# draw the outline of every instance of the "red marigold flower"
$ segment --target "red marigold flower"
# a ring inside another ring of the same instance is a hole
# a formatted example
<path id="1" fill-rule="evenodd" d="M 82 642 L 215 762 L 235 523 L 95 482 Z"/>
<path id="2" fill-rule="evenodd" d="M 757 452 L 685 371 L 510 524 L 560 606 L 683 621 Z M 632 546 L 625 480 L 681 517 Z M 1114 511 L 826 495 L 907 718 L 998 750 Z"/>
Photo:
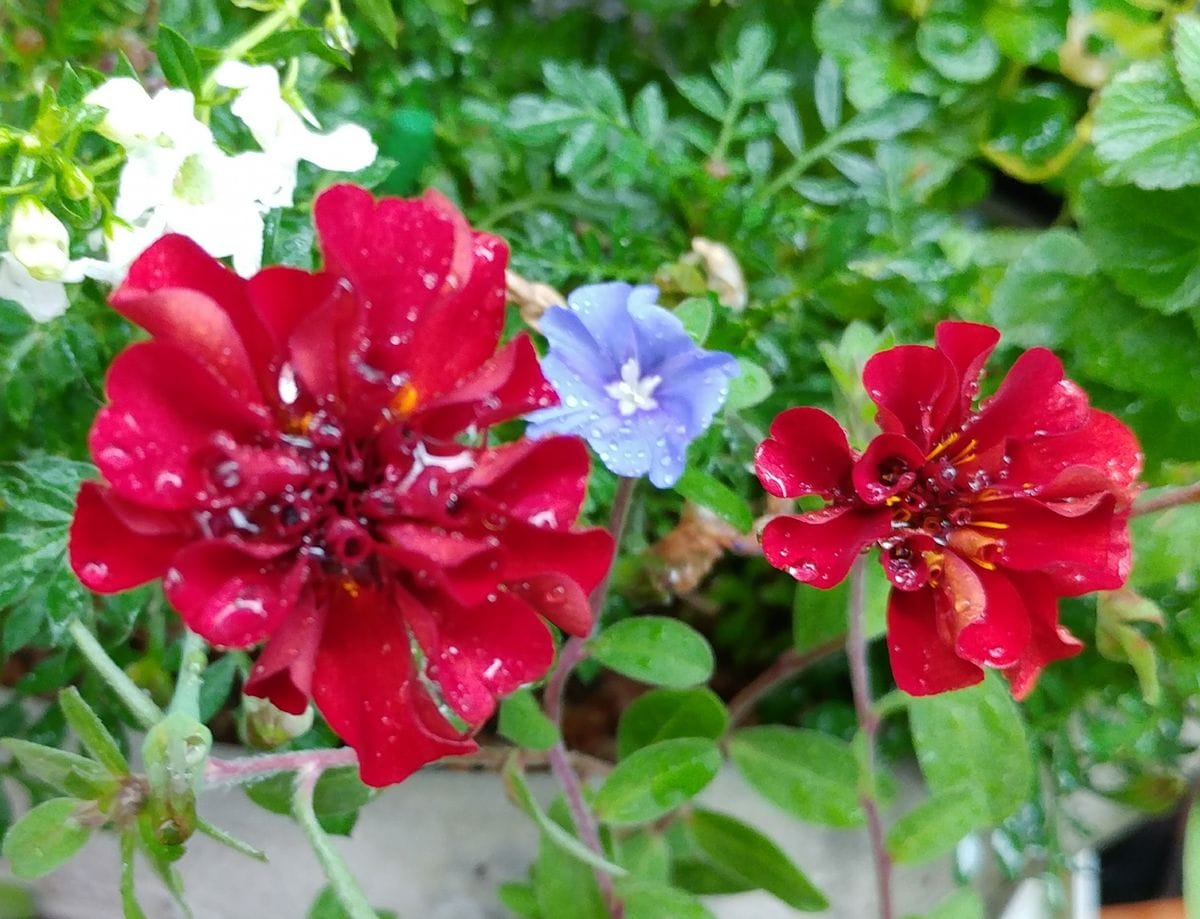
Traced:
<path id="1" fill-rule="evenodd" d="M 573 530 L 585 491 L 589 462 L 583 442 L 568 436 L 488 447 L 486 427 L 555 402 L 527 336 L 496 351 L 504 314 L 506 246 L 497 237 L 475 232 L 449 202 L 433 191 L 418 199 L 380 199 L 354 186 L 337 186 L 320 195 L 313 210 L 325 267 L 315 273 L 273 266 L 244 281 L 182 236 L 163 237 L 138 259 L 111 304 L 153 336 L 118 355 L 106 379 L 108 400 L 91 429 L 90 448 L 104 481 L 83 484 L 70 534 L 70 562 L 85 586 L 111 593 L 163 576 L 166 596 L 191 628 L 219 647 L 245 647 L 266 641 L 245 688 L 290 713 L 302 712 L 311 696 L 335 732 L 358 750 L 363 780 L 374 786 L 397 782 L 430 760 L 476 749 L 470 735 L 494 712 L 495 698 L 545 674 L 555 651 L 544 617 L 571 634 L 586 634 L 592 622 L 586 596 L 608 570 L 614 546 L 605 530 Z"/>
<path id="2" fill-rule="evenodd" d="M 1143 459 L 1133 432 L 1112 416 L 1089 407 L 1086 393 L 1064 376 L 1061 362 L 1047 349 L 1035 348 L 1021 354 L 993 396 L 972 407 L 983 365 L 1000 338 L 997 329 L 973 323 L 944 322 L 936 330 L 936 347 L 899 346 L 872 356 L 863 373 L 881 431 L 860 455 L 850 448 L 842 428 L 826 412 L 801 406 L 779 414 L 756 454 L 756 472 L 766 491 L 783 498 L 817 494 L 830 502 L 824 509 L 774 518 L 763 530 L 763 549 L 769 563 L 818 588 L 831 588 L 844 579 L 859 553 L 876 544 L 891 587 L 886 638 L 898 687 L 914 695 L 933 694 L 981 682 L 984 666 L 1002 669 L 1018 699 L 1029 693 L 1045 664 L 1078 653 L 1083 645 L 1058 623 L 1057 598 L 1123 585 L 1130 567 L 1129 506 Z"/>

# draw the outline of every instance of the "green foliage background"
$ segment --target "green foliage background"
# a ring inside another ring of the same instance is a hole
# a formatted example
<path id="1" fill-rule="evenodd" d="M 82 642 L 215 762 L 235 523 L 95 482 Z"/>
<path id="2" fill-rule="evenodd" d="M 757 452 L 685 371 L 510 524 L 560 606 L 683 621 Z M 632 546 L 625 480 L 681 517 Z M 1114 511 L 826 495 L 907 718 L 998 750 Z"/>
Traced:
<path id="1" fill-rule="evenodd" d="M 826 0 L 816 3 L 684 0 L 489 2 L 359 0 L 346 6 L 354 54 L 330 45 L 331 8 L 316 0 L 247 58 L 255 62 L 297 62 L 299 95 L 326 124 L 350 119 L 367 127 L 381 146 L 382 160 L 356 180 L 390 194 L 436 185 L 460 203 L 475 225 L 506 237 L 518 273 L 563 289 L 598 279 L 656 280 L 668 303 L 708 298 L 706 343 L 763 368 L 693 451 L 683 493 L 741 525 L 762 508 L 748 460 L 775 412 L 797 403 L 827 406 L 860 430 L 865 414 L 856 374 L 869 353 L 894 341 L 926 341 L 940 318 L 993 322 L 1006 334 L 998 365 L 1030 345 L 1054 347 L 1097 405 L 1121 416 L 1142 438 L 1151 486 L 1191 483 L 1200 471 L 1200 223 L 1200 17 L 1166 0 Z M 1090 646 L 1079 658 L 1053 666 L 1020 711 L 986 685 L 982 700 L 914 705 L 884 731 L 889 752 L 899 756 L 916 744 L 932 797 L 893 835 L 897 859 L 928 858 L 983 822 L 1002 825 L 1000 853 L 1011 873 L 1054 866 L 1059 855 L 1055 800 L 1084 786 L 1149 811 L 1169 807 L 1183 791 L 1184 724 L 1200 686 L 1200 513 L 1184 507 L 1137 521 L 1134 587 L 1152 607 L 1086 598 L 1064 604 L 1064 619 Z M 85 439 L 109 360 L 134 334 L 87 281 L 62 319 L 35 325 L 17 304 L 0 301 L 0 595 L 3 651 L 17 661 L 17 692 L 35 695 L 82 678 L 86 696 L 113 725 L 124 717 L 61 637 L 65 619 L 83 614 L 140 684 L 165 697 L 178 657 L 162 602 L 148 590 L 100 602 L 87 598 L 63 566 L 63 542 L 75 484 L 87 475 Z M 0 11 L 0 209 L 24 189 L 37 194 L 82 237 L 106 220 L 114 187 L 113 147 L 83 130 L 97 118 L 79 100 L 105 73 L 138 72 L 147 83 L 196 84 L 223 47 L 281 4 L 179 0 L 15 0 Z M 845 599 L 796 587 L 758 560 L 727 558 L 688 604 L 661 594 L 640 551 L 675 527 L 683 496 L 643 492 L 609 618 L 648 608 L 689 621 L 715 646 L 726 697 L 792 643 L 801 651 L 841 634 Z M 831 659 L 764 701 L 759 716 L 786 726 L 734 732 L 728 753 L 752 785 L 802 819 L 852 826 L 861 820 L 852 788 L 812 795 L 826 777 L 786 764 L 854 761 L 843 664 Z M 819 907 L 822 896 L 778 867 L 775 854 L 714 814 L 693 810 L 669 833 L 671 869 L 626 839 L 614 856 L 651 886 L 632 889 L 632 903 L 698 887 L 687 868 L 750 849 L 760 854 L 731 889 L 772 883 L 797 908 Z M 645 712 L 631 708 L 618 736 L 626 787 L 599 792 L 616 825 L 642 821 L 635 757 L 659 743 L 697 745 L 706 770 L 726 727 L 720 702 L 692 695 L 688 676 L 652 705 L 685 713 L 679 733 L 655 733 Z M 519 915 L 549 917 L 591 877 L 557 847 L 545 843 L 530 886 L 507 889 L 506 901 Z M 312 265 L 308 203 L 334 176 L 304 171 L 296 207 L 271 217 L 264 262 Z M 680 259 L 697 235 L 729 245 L 746 275 L 748 304 L 741 310 L 718 304 L 695 263 Z M 18 701 L 0 707 L 5 733 L 54 744 L 65 736 L 56 708 L 31 724 Z M 225 703 L 242 659 L 209 675 L 210 714 Z M 956 724 L 976 718 L 981 704 L 996 720 L 975 745 L 962 742 Z M 588 511 L 599 519 L 612 494 L 613 480 L 598 470 Z M 235 122 L 216 120 L 213 128 L 230 150 L 248 144 Z M 620 636 L 610 636 L 598 659 L 621 672 Z M 510 734 L 521 734 L 520 710 L 510 707 Z M 96 184 L 80 196 L 79 171 Z M 889 680 L 881 654 L 875 684 Z"/>

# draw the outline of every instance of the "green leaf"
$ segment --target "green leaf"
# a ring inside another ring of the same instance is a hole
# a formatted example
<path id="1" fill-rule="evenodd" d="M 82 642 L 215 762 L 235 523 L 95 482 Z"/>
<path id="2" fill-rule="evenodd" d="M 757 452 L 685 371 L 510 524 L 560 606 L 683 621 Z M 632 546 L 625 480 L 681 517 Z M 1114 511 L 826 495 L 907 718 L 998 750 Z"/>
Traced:
<path id="1" fill-rule="evenodd" d="M 840 71 L 836 62 L 827 55 L 823 55 L 819 60 L 814 77 L 814 101 L 820 123 L 827 132 L 832 131 L 841 123 L 842 113 L 842 88 Z"/>
<path id="2" fill-rule="evenodd" d="M 1154 644 L 1133 624 L 1144 623 L 1154 625 L 1161 629 L 1165 624 L 1165 617 L 1157 604 L 1127 587 L 1118 590 L 1101 592 L 1097 598 L 1096 647 L 1098 652 L 1107 659 L 1130 664 L 1136 673 L 1144 701 L 1151 706 L 1158 705 L 1161 693 L 1158 675 L 1158 662 Z"/>
<path id="3" fill-rule="evenodd" d="M 194 51 L 188 41 L 178 32 L 166 25 L 160 25 L 155 51 L 164 76 L 170 85 L 190 91 L 199 98 L 203 81 L 202 70 Z"/>
<path id="4" fill-rule="evenodd" d="M 635 699 L 621 715 L 617 731 L 618 758 L 624 759 L 637 750 L 665 740 L 686 737 L 697 737 L 717 740 L 723 735 L 728 723 L 728 711 L 718 696 L 706 687 L 682 690 L 666 689 L 652 690 Z"/>
<path id="5" fill-rule="evenodd" d="M 843 639 L 846 633 L 849 596 L 849 584 L 845 581 L 832 589 L 822 590 L 803 583 L 796 583 L 793 605 L 793 629 L 794 645 L 798 651 L 805 652 L 832 641 Z M 866 635 L 869 640 L 884 634 L 886 620 L 886 606 L 891 587 L 880 564 L 867 564 L 865 576 Z"/>
<path id="6" fill-rule="evenodd" d="M 933 11 L 922 20 L 916 36 L 916 46 L 920 56 L 946 78 L 959 83 L 977 83 L 986 79 L 995 72 L 1000 62 L 999 50 L 984 29 L 978 14 L 940 9 L 935 1 Z"/>
<path id="7" fill-rule="evenodd" d="M 793 908 L 804 911 L 819 911 L 829 908 L 825 897 L 793 863 L 774 842 L 757 830 L 728 815 L 697 809 L 687 818 L 695 840 L 701 850 L 725 872 L 743 880 L 750 886 L 765 890 Z"/>
<path id="8" fill-rule="evenodd" d="M 77 813 L 85 802 L 71 798 L 55 798 L 34 807 L 9 829 L 3 840 L 2 853 L 8 860 L 13 874 L 20 878 L 30 879 L 40 877 L 58 868 L 72 857 L 87 841 L 93 829 L 77 820 Z"/>
<path id="9" fill-rule="evenodd" d="M 966 789 L 958 788 L 937 794 L 918 805 L 900 817 L 888 832 L 887 849 L 897 863 L 911 863 L 927 861 L 952 851 L 959 841 L 976 828 L 981 816 L 978 810 L 975 795 Z"/>
<path id="10" fill-rule="evenodd" d="M 659 616 L 640 616 L 622 620 L 603 630 L 589 645 L 589 654 L 608 668 L 646 683 L 674 688 L 686 688 L 707 682 L 712 674 L 714 660 L 712 650 L 705 638 L 693 628 L 678 620 Z"/>
<path id="11" fill-rule="evenodd" d="M 717 86 L 709 78 L 699 77 L 680 77 L 675 80 L 676 87 L 682 96 L 697 109 L 714 119 L 721 120 L 725 114 L 727 103 Z"/>
<path id="12" fill-rule="evenodd" d="M 1109 183 L 1132 183 L 1144 189 L 1171 189 L 1200 183 L 1200 111 L 1185 91 L 1181 81 L 1164 60 L 1136 62 L 1116 76 L 1103 90 L 1095 110 L 1092 137 L 1098 159 L 1106 166 L 1102 177 Z"/>
<path id="13" fill-rule="evenodd" d="M 199 721 L 208 722 L 227 702 L 239 665 L 238 655 L 228 653 L 214 661 L 205 669 L 199 693 Z"/>
<path id="14" fill-rule="evenodd" d="M 654 828 L 645 830 L 626 833 L 614 838 L 614 845 L 618 862 L 634 876 L 642 880 L 669 884 L 671 872 L 671 851 L 663 835 Z"/>
<path id="15" fill-rule="evenodd" d="M 863 140 L 889 140 L 911 130 L 924 122 L 933 111 L 933 104 L 927 99 L 913 95 L 903 94 L 891 97 L 877 107 L 858 113 L 832 135 L 840 145 Z"/>
<path id="16" fill-rule="evenodd" d="M 542 831 L 544 837 L 571 857 L 581 863 L 618 877 L 627 874 L 625 869 L 594 852 L 585 844 L 544 812 L 530 790 L 515 754 L 506 761 L 502 776 L 507 790 L 516 804 L 532 818 Z"/>
<path id="17" fill-rule="evenodd" d="M 1022 718 L 1003 678 L 990 672 L 982 684 L 952 692 L 911 699 L 909 703 L 910 720 L 914 744 L 923 773 L 934 796 L 965 790 L 973 796 L 980 823 L 997 824 L 1012 814 L 1028 799 L 1034 774 L 1032 757 Z"/>
<path id="18" fill-rule="evenodd" d="M 313 793 L 313 810 L 322 829 L 327 833 L 347 835 L 352 827 L 357 811 L 375 795 L 376 791 L 363 784 L 354 766 L 326 770 L 319 779 Z M 243 788 L 250 799 L 263 808 L 277 814 L 290 814 L 295 775 L 284 773 L 247 784 Z"/>
<path id="19" fill-rule="evenodd" d="M 708 297 L 689 297 L 681 302 L 674 310 L 674 314 L 681 322 L 691 338 L 699 345 L 703 345 L 709 334 L 713 325 L 714 313 L 712 302 Z"/>
<path id="20" fill-rule="evenodd" d="M 695 919 L 714 919 L 713 915 L 702 903 L 689 893 L 666 885 L 637 881 L 620 885 L 619 892 L 625 907 L 624 916 L 628 919 Z"/>
<path id="21" fill-rule="evenodd" d="M 731 758 L 746 781 L 768 800 L 802 820 L 839 827 L 859 826 L 864 818 L 859 804 L 858 765 L 849 744 L 816 731 L 779 726 L 763 726 L 741 730 L 734 734 L 728 744 Z"/>
<path id="22" fill-rule="evenodd" d="M 15 738 L 0 739 L 0 747 L 11 753 L 27 774 L 62 793 L 91 800 L 97 798 L 116 787 L 116 782 L 111 774 L 100 764 L 77 754 Z"/>
<path id="23" fill-rule="evenodd" d="M 145 913 L 137 899 L 135 884 L 135 857 L 137 849 L 137 834 L 131 830 L 122 833 L 120 838 L 121 868 L 119 887 L 122 904 L 124 919 L 147 919 Z"/>
<path id="24" fill-rule="evenodd" d="M 564 850 L 559 844 L 543 832 L 540 836 L 539 852 L 531 873 L 539 914 L 546 919 L 569 917 L 583 919 L 609 919 L 609 913 L 605 906 L 598 887 L 593 869 Z M 568 821 L 565 807 L 560 799 L 551 809 L 550 818 L 565 834 Z"/>
<path id="25" fill-rule="evenodd" d="M 794 104 L 790 100 L 780 99 L 769 102 L 766 108 L 776 127 L 776 135 L 794 157 L 799 157 L 804 153 L 805 143 L 803 127 Z"/>
<path id="26" fill-rule="evenodd" d="M 1169 509 L 1155 514 L 1136 517 L 1131 522 L 1135 551 L 1131 585 L 1140 588 L 1147 588 L 1173 583 L 1182 571 L 1196 571 L 1200 566 L 1200 505 L 1188 505 Z"/>
<path id="27" fill-rule="evenodd" d="M 1075 207 L 1084 238 L 1099 260 L 1100 264 L 1122 290 L 1165 314 L 1200 308 L 1200 228 L 1193 217 L 1200 209 L 1200 189 L 1189 188 L 1176 191 L 1143 191 L 1129 187 L 1110 187 L 1089 180 L 1082 185 Z M 1200 157 L 1199 143 L 1193 150 Z"/>
<path id="28" fill-rule="evenodd" d="M 336 66 L 348 69 L 350 65 L 348 56 L 326 42 L 322 30 L 310 27 L 302 27 L 279 31 L 269 36 L 248 52 L 245 58 L 247 62 L 273 64 L 295 58 L 310 56 L 320 59 Z"/>
<path id="29" fill-rule="evenodd" d="M 307 914 L 307 919 L 350 919 L 350 915 L 346 909 L 339 900 L 335 891 L 332 886 L 326 886 L 318 894 Z M 379 919 L 397 919 L 398 914 L 390 910 L 375 911 Z"/>
<path id="30" fill-rule="evenodd" d="M 1186 915 L 1191 917 L 1200 916 L 1200 808 L 1193 803 L 1189 810 L 1186 823 L 1183 858 L 1183 891 Z"/>
<path id="31" fill-rule="evenodd" d="M 692 799 L 714 779 L 721 766 L 721 755 L 714 741 L 702 738 L 678 738 L 660 742 L 636 751 L 617 765 L 607 778 L 595 797 L 594 808 L 598 818 L 605 823 L 616 826 L 649 823 Z"/>
<path id="32" fill-rule="evenodd" d="M 634 98 L 631 111 L 633 124 L 646 142 L 651 145 L 657 144 L 662 137 L 667 125 L 668 114 L 662 90 L 658 83 L 652 82 L 645 85 Z"/>
<path id="33" fill-rule="evenodd" d="M 962 887 L 950 894 L 932 910 L 925 914 L 924 919 L 985 919 L 986 915 L 984 903 L 976 891 L 968 887 Z"/>
<path id="34" fill-rule="evenodd" d="M 1200 109 L 1200 18 L 1193 13 L 1186 13 L 1175 18 L 1173 26 L 1173 46 L 1176 69 L 1181 79 L 1183 86 L 1194 106 Z"/>
<path id="35" fill-rule="evenodd" d="M 520 688 L 501 702 L 498 727 L 499 733 L 524 749 L 544 751 L 551 748 L 559 740 L 559 733 L 553 722 L 546 716 L 529 688 Z"/>
<path id="36" fill-rule="evenodd" d="M 774 389 L 770 376 L 764 368 L 746 358 L 738 358 L 739 375 L 730 382 L 729 393 L 726 403 L 726 409 L 736 411 L 756 405 L 770 396 Z"/>
<path id="37" fill-rule="evenodd" d="M 68 723 L 84 747 L 103 766 L 112 774 L 120 776 L 129 775 L 129 765 L 115 739 L 97 715 L 83 699 L 75 687 L 71 686 L 59 691 L 58 702 Z"/>
<path id="38" fill-rule="evenodd" d="M 684 497 L 711 510 L 742 533 L 748 533 L 754 525 L 753 513 L 747 501 L 714 477 L 693 467 L 689 467 L 674 485 L 674 490 Z"/>
<path id="39" fill-rule="evenodd" d="M 390 46 L 397 47 L 398 21 L 392 5 L 392 0 L 354 0 L 355 6 L 362 15 Z"/>
<path id="40" fill-rule="evenodd" d="M 538 905 L 536 892 L 531 884 L 510 881 L 501 883 L 497 889 L 498 898 L 504 907 L 522 919 L 543 919 Z"/>

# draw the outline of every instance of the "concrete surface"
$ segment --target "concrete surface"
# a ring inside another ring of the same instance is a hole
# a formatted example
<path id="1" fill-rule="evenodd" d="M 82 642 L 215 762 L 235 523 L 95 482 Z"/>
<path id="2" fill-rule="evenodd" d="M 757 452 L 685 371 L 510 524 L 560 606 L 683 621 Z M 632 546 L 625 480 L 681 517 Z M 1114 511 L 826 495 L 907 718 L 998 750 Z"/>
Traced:
<path id="1" fill-rule="evenodd" d="M 364 809 L 351 838 L 335 840 L 374 906 L 396 910 L 403 919 L 503 919 L 508 915 L 495 898 L 495 887 L 504 880 L 523 879 L 536 850 L 536 829 L 506 799 L 497 775 L 429 769 L 382 793 Z M 256 807 L 236 788 L 205 792 L 199 807 L 204 818 L 268 852 L 270 863 L 258 863 L 197 834 L 179 865 L 196 919 L 302 919 L 325 879 L 295 824 Z M 766 832 L 795 860 L 835 904 L 825 915 L 841 919 L 862 919 L 874 915 L 874 891 L 866 833 L 804 826 L 759 797 L 731 770 L 724 771 L 701 798 L 706 807 L 735 814 Z M 121 912 L 117 892 L 119 861 L 115 836 L 99 833 L 70 864 L 37 883 L 42 919 L 119 919 Z M 899 915 L 923 911 L 937 903 L 952 887 L 948 860 L 897 870 L 896 887 Z M 718 919 L 792 919 L 800 914 L 764 893 L 708 898 L 709 906 Z M 149 919 L 177 919 L 176 906 L 144 865 L 138 874 L 138 894 Z M 900 775 L 900 812 L 921 797 L 915 766 Z M 545 800 L 555 790 L 548 775 L 530 775 L 535 793 Z"/>

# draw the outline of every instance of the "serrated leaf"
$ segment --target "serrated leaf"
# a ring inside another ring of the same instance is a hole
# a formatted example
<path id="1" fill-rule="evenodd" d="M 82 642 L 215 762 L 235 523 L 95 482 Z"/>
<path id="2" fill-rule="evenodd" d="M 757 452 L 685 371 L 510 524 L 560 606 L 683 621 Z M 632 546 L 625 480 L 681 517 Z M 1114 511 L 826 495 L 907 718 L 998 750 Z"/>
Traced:
<path id="1" fill-rule="evenodd" d="M 943 791 L 924 801 L 898 818 L 889 831 L 887 838 L 887 849 L 895 861 L 902 864 L 927 861 L 952 851 L 960 840 L 976 828 L 981 816 L 977 808 L 976 796 L 964 788 Z"/>
<path id="2" fill-rule="evenodd" d="M 747 501 L 714 477 L 693 467 L 687 469 L 674 486 L 675 491 L 684 497 L 711 510 L 742 533 L 748 533 L 753 525 L 753 513 Z"/>
<path id="3" fill-rule="evenodd" d="M 1029 797 L 1033 775 L 1033 761 L 1022 718 L 1005 682 L 998 674 L 991 673 L 978 685 L 938 695 L 910 699 L 909 709 L 914 745 L 926 781 L 935 795 L 967 789 L 974 797 L 980 822 L 997 824 L 1015 812 Z"/>
<path id="4" fill-rule="evenodd" d="M 762 888 L 792 907 L 804 911 L 822 911 L 830 906 L 825 897 L 793 863 L 774 842 L 757 830 L 731 816 L 698 809 L 689 814 L 688 822 L 698 847 L 725 872 L 745 881 L 748 886 Z"/>
<path id="5" fill-rule="evenodd" d="M 706 682 L 712 674 L 714 660 L 711 647 L 701 634 L 683 622 L 663 616 L 639 616 L 622 620 L 603 630 L 589 645 L 589 655 L 608 668 L 646 683 L 673 688 L 686 688 Z"/>
<path id="6" fill-rule="evenodd" d="M 601 821 L 614 826 L 635 825 L 651 822 L 692 799 L 714 779 L 721 766 L 721 755 L 714 740 L 702 738 L 679 738 L 665 741 L 637 750 L 615 767 L 597 793 L 594 802 L 594 810 Z"/>
<path id="7" fill-rule="evenodd" d="M 658 689 L 646 693 L 636 699 L 622 712 L 617 731 L 618 758 L 624 759 L 636 750 L 665 740 L 683 737 L 698 737 L 716 740 L 722 736 L 728 724 L 728 713 L 720 698 L 706 687 L 686 690 Z"/>
<path id="8" fill-rule="evenodd" d="M 553 722 L 546 716 L 529 688 L 520 688 L 501 702 L 498 726 L 499 733 L 524 749 L 543 751 L 550 749 L 559 740 L 559 732 Z"/>
<path id="9" fill-rule="evenodd" d="M 1138 61 L 1116 76 L 1103 90 L 1095 110 L 1092 137 L 1098 159 L 1106 166 L 1103 176 L 1108 183 L 1132 183 L 1144 189 L 1171 189 L 1200 183 L 1200 111 L 1185 91 L 1182 82 L 1165 61 Z"/>
<path id="10" fill-rule="evenodd" d="M 40 877 L 56 869 L 67 861 L 87 842 L 93 830 L 78 819 L 77 812 L 84 802 L 71 798 L 55 798 L 34 807 L 10 828 L 3 840 L 2 853 L 8 860 L 13 874 L 20 878 L 31 879 Z"/>
<path id="11" fill-rule="evenodd" d="M 729 741 L 730 756 L 741 774 L 753 788 L 777 806 L 806 821 L 840 827 L 859 826 L 863 820 L 859 799 L 857 762 L 848 743 L 813 730 L 775 726 L 762 726 L 737 731 Z"/>
<path id="12" fill-rule="evenodd" d="M 597 123 L 589 121 L 577 126 L 570 134 L 555 158 L 555 170 L 561 175 L 567 176 L 579 174 L 594 165 L 604 152 L 604 136 Z"/>

